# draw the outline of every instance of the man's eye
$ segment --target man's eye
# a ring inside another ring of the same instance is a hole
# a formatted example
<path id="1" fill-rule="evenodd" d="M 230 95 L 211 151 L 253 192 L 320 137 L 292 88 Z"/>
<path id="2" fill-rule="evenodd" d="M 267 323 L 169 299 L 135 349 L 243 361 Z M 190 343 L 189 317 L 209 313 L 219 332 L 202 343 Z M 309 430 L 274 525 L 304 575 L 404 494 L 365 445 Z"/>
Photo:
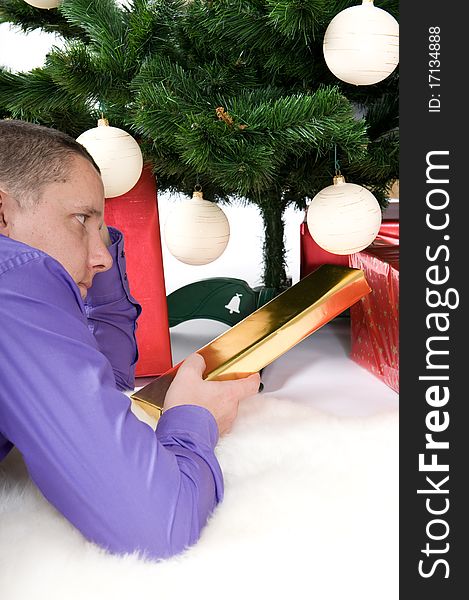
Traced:
<path id="1" fill-rule="evenodd" d="M 80 222 L 83 226 L 87 218 L 87 215 L 81 214 L 80 214 L 75 215 L 75 216 L 79 222 Z"/>

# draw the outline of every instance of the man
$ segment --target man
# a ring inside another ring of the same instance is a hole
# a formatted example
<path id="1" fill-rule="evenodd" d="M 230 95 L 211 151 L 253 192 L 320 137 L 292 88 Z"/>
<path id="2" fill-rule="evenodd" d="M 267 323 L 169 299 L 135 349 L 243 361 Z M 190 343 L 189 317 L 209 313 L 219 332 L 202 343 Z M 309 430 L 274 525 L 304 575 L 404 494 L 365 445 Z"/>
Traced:
<path id="1" fill-rule="evenodd" d="M 104 193 L 98 167 L 82 145 L 58 131 L 19 121 L 0 120 L 0 432 L 0 461 L 14 445 L 22 454 L 30 475 L 46 498 L 89 539 L 115 553 L 139 551 L 153 558 L 169 557 L 196 541 L 204 524 L 223 494 L 223 476 L 213 451 L 219 436 L 231 428 L 240 400 L 257 392 L 260 378 L 257 374 L 239 381 L 213 382 L 203 381 L 204 359 L 198 354 L 191 355 L 182 366 L 167 393 L 162 417 L 155 432 L 132 414 L 128 397 L 118 389 L 132 388 L 137 354 L 134 331 L 140 307 L 130 294 L 126 277 L 122 234 L 103 223 Z"/>

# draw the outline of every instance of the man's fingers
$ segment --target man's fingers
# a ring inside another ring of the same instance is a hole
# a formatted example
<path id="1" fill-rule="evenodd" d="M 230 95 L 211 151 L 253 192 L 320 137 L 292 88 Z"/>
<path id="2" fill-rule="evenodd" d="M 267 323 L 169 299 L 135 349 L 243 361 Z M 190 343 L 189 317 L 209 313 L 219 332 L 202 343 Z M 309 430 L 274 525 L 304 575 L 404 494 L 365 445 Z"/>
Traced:
<path id="1" fill-rule="evenodd" d="M 242 383 L 244 386 L 244 391 L 246 396 L 250 396 L 255 394 L 259 391 L 260 381 L 260 374 L 256 373 L 237 381 Z"/>
<path id="2" fill-rule="evenodd" d="M 259 373 L 255 373 L 246 378 L 247 382 L 250 384 L 252 391 L 251 393 L 254 394 L 260 391 L 261 381 L 260 375 Z"/>
<path id="3" fill-rule="evenodd" d="M 180 368 L 180 369 L 184 367 L 184 369 L 190 368 L 194 370 L 198 374 L 202 377 L 204 371 L 206 367 L 206 364 L 204 359 L 200 354 L 196 353 L 192 353 L 185 359 Z"/>
<path id="4" fill-rule="evenodd" d="M 100 231 L 100 235 L 102 240 L 106 247 L 111 247 L 112 243 L 107 225 L 104 222 L 103 225 Z"/>
<path id="5" fill-rule="evenodd" d="M 260 377 L 259 373 L 254 373 L 254 374 L 240 379 L 217 382 L 213 382 L 221 386 L 220 392 L 223 394 L 223 390 L 227 391 L 230 390 L 235 397 L 239 397 L 253 395 L 259 391 L 260 385 Z M 179 369 L 179 371 L 185 371 L 189 369 L 196 373 L 202 378 L 206 367 L 205 359 L 199 353 L 192 353 L 184 360 Z"/>
<path id="6" fill-rule="evenodd" d="M 231 387 L 232 391 L 235 396 L 240 396 L 245 397 L 250 396 L 255 394 L 259 391 L 260 381 L 260 375 L 256 373 L 242 379 L 220 382 L 225 385 Z"/>

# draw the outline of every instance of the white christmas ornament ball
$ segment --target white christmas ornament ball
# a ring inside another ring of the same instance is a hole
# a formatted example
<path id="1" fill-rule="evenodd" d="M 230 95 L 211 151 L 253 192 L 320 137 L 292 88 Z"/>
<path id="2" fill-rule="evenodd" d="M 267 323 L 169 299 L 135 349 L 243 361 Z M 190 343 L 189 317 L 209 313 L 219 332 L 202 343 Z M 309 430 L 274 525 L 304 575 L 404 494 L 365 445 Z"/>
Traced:
<path id="1" fill-rule="evenodd" d="M 85 131 L 77 139 L 89 152 L 99 167 L 105 190 L 105 198 L 111 198 L 120 196 L 133 188 L 139 179 L 143 168 L 143 157 L 139 145 L 133 137 L 122 129 L 109 126 L 107 119 L 99 119 L 98 127 Z"/>
<path id="2" fill-rule="evenodd" d="M 345 82 L 357 85 L 371 85 L 383 80 L 393 72 L 399 61 L 399 25 L 395 18 L 387 12 L 374 6 L 372 0 L 363 0 L 362 5 L 347 8 L 334 17 L 326 30 L 323 45 L 324 56 L 328 67 L 336 77 Z"/>
<path id="3" fill-rule="evenodd" d="M 203 199 L 201 192 L 195 190 L 193 198 L 178 205 L 169 215 L 165 223 L 164 231 L 165 241 L 170 253 L 181 262 L 191 265 L 203 265 L 212 262 L 222 254 L 228 244 L 230 232 L 229 223 L 225 214 L 216 204 Z"/>
<path id="4" fill-rule="evenodd" d="M 36 8 L 49 9 L 58 7 L 61 2 L 61 0 L 25 0 L 25 2 Z"/>
<path id="5" fill-rule="evenodd" d="M 317 244 L 325 250 L 335 254 L 346 255 L 358 252 L 367 247 L 376 237 L 380 228 L 382 215 L 379 204 L 373 194 L 360 185 L 345 182 L 343 176 L 335 176 L 334 184 L 323 189 L 313 198 L 307 209 L 307 224 L 311 235 Z"/>

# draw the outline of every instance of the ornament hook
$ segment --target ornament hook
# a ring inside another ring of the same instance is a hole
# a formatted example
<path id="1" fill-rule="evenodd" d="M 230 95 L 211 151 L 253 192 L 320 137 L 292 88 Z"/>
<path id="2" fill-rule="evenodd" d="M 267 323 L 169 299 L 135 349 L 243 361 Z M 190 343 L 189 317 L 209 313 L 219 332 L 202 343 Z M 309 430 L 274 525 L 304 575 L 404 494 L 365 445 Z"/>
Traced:
<path id="1" fill-rule="evenodd" d="M 338 145 L 334 144 L 334 160 L 335 176 L 339 176 L 341 175 L 340 166 L 337 156 L 337 146 Z"/>

